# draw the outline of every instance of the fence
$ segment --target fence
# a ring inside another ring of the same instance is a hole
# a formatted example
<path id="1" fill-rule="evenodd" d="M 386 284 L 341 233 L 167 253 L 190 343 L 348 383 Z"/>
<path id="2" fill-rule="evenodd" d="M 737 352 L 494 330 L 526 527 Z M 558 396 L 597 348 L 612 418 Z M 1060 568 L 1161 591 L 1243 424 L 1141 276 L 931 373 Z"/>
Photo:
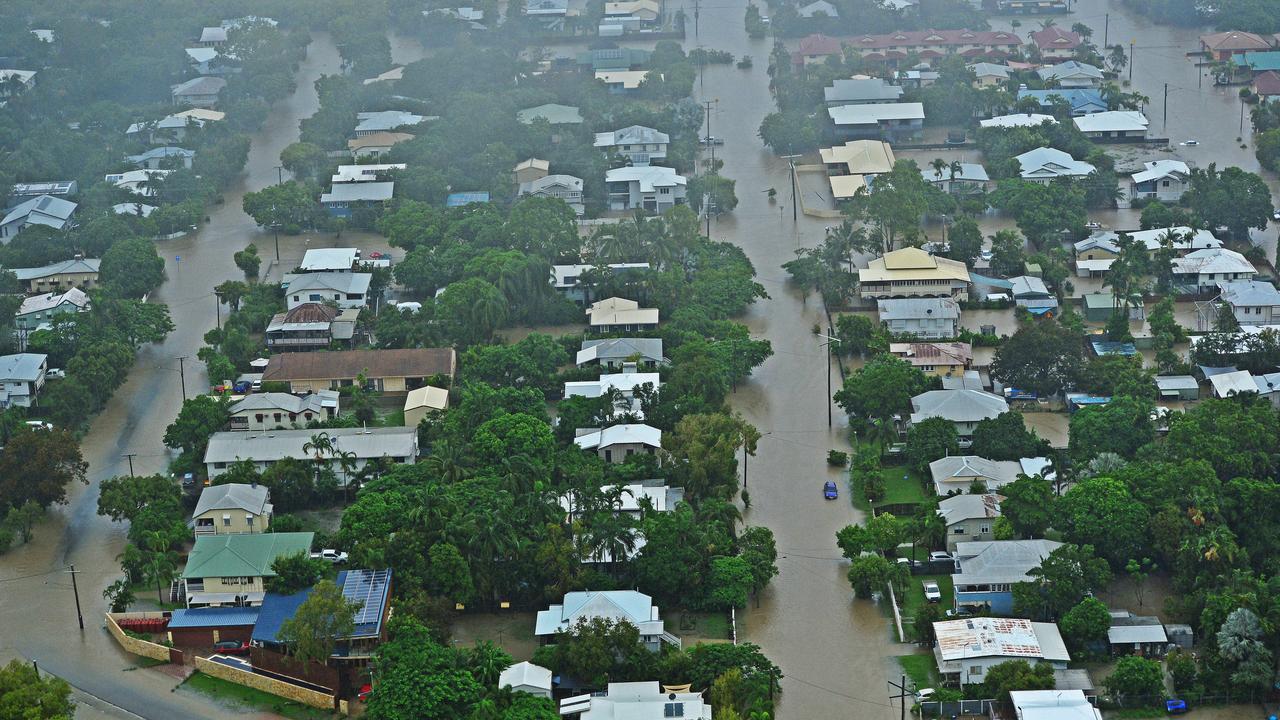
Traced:
<path id="1" fill-rule="evenodd" d="M 215 662 L 205 658 L 197 657 L 195 661 L 196 669 L 210 676 L 265 692 L 323 710 L 331 710 L 334 706 L 334 696 L 269 677 Z"/>
<path id="2" fill-rule="evenodd" d="M 171 662 L 170 648 L 156 643 L 128 636 L 119 625 L 113 615 L 117 615 L 121 617 L 163 616 L 163 613 L 122 613 L 118 614 L 106 613 L 105 615 L 108 631 L 125 650 L 133 654 L 165 662 Z"/>
<path id="3" fill-rule="evenodd" d="M 990 699 L 982 700 L 968 700 L 941 702 L 935 701 L 928 701 L 920 703 L 921 717 L 941 717 L 948 718 L 958 716 L 993 716 L 995 701 Z"/>

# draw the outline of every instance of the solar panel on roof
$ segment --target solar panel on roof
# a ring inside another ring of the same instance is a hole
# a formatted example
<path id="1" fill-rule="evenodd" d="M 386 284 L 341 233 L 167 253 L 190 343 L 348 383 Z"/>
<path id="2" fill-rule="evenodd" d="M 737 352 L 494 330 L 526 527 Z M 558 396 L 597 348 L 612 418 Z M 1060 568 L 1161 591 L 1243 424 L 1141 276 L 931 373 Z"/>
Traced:
<path id="1" fill-rule="evenodd" d="M 361 603 L 361 608 L 355 613 L 354 622 L 356 626 L 378 623 L 383 613 L 383 607 L 390 570 L 369 570 L 347 571 L 343 587 L 343 598 L 350 602 Z"/>

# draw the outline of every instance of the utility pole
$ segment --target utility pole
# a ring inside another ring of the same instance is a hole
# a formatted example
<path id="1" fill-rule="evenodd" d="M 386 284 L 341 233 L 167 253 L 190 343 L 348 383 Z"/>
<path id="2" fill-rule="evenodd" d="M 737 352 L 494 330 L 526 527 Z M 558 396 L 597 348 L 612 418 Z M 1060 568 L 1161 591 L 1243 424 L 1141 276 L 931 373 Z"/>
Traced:
<path id="1" fill-rule="evenodd" d="M 899 684 L 888 680 L 888 684 L 891 689 L 897 689 L 900 693 L 889 696 L 891 700 L 898 699 L 901 701 L 901 719 L 905 720 L 907 699 L 913 696 L 907 689 L 905 675 L 902 675 Z"/>
<path id="2" fill-rule="evenodd" d="M 1167 124 L 1167 111 L 1168 89 L 1168 82 L 1164 83 L 1163 107 L 1163 111 L 1162 130 Z"/>
<path id="3" fill-rule="evenodd" d="M 1135 60 L 1134 56 L 1135 46 L 1135 42 L 1132 38 L 1130 42 L 1129 67 L 1129 82 L 1132 83 L 1133 75 L 1133 71 Z"/>
<path id="4" fill-rule="evenodd" d="M 829 342 L 823 343 L 821 346 L 826 349 L 827 359 L 827 364 L 826 383 L 827 393 L 826 403 L 828 411 L 828 425 L 830 429 L 833 425 L 831 380 L 831 362 L 832 352 L 831 345 L 840 343 L 840 339 L 827 335 L 820 334 L 820 337 L 824 338 Z"/>
<path id="5" fill-rule="evenodd" d="M 124 455 L 128 460 L 129 470 L 131 478 L 135 477 L 132 459 L 136 456 L 137 453 L 129 453 Z"/>
<path id="6" fill-rule="evenodd" d="M 275 166 L 275 169 L 277 169 L 278 175 L 278 185 L 283 183 L 282 175 L 284 167 L 280 166 Z"/>
<path id="7" fill-rule="evenodd" d="M 718 98 L 711 100 L 705 100 L 701 102 L 705 107 L 706 138 L 711 138 L 711 125 L 710 127 L 711 109 L 713 103 L 718 103 Z M 714 155 L 714 146 L 709 141 L 708 143 L 712 148 L 712 152 Z"/>
<path id="8" fill-rule="evenodd" d="M 216 322 L 216 326 L 219 331 L 221 329 L 220 314 L 220 307 L 222 303 L 221 296 L 221 292 L 215 288 L 214 292 L 215 298 Z"/>
<path id="9" fill-rule="evenodd" d="M 189 356 L 179 356 L 178 358 L 180 365 L 180 375 L 182 391 L 182 395 L 184 402 L 187 398 L 185 386 L 184 360 Z"/>
<path id="10" fill-rule="evenodd" d="M 796 191 L 796 177 L 794 159 L 802 156 L 794 154 L 781 157 L 788 161 L 790 177 L 793 212 L 793 222 L 798 222 L 798 215 Z"/>
<path id="11" fill-rule="evenodd" d="M 1245 105 L 1244 100 L 1245 99 L 1241 98 L 1240 109 L 1239 133 L 1243 136 L 1244 113 Z"/>
<path id="12" fill-rule="evenodd" d="M 1104 41 L 1103 50 L 1106 50 L 1108 46 L 1109 30 L 1109 13 L 1106 13 L 1104 23 Z"/>
<path id="13" fill-rule="evenodd" d="M 694 0 L 694 7 L 695 29 L 695 38 L 698 37 L 699 20 L 700 10 L 700 0 Z"/>
<path id="14" fill-rule="evenodd" d="M 77 572 L 73 563 L 66 572 L 70 572 L 73 584 L 73 591 L 75 599 L 78 621 L 80 630 L 84 631 L 84 623 L 78 593 L 78 588 L 76 580 L 76 576 Z"/>

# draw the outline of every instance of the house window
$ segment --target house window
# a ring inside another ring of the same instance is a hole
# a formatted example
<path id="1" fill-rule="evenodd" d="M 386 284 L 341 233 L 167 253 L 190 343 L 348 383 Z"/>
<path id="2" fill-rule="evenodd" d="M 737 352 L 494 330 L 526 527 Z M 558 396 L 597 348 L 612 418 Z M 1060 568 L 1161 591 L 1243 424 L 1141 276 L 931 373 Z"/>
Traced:
<path id="1" fill-rule="evenodd" d="M 662 187 L 664 188 L 659 188 L 659 194 L 666 195 L 670 194 L 670 188 L 668 188 Z"/>
<path id="2" fill-rule="evenodd" d="M 973 665 L 975 666 L 970 666 L 969 671 L 970 675 L 983 675 L 983 667 L 979 665 Z"/>
<path id="3" fill-rule="evenodd" d="M 317 293 L 312 293 L 309 297 L 309 301 L 320 301 L 323 299 L 321 295 Z"/>
<path id="4" fill-rule="evenodd" d="M 228 514 L 223 514 L 223 521 L 224 527 L 230 527 L 231 523 L 231 516 Z"/>
<path id="5" fill-rule="evenodd" d="M 965 534 L 965 529 L 962 525 L 960 526 L 956 526 L 954 530 L 953 529 L 953 534 L 957 535 L 961 535 Z"/>
<path id="6" fill-rule="evenodd" d="M 664 718 L 679 718 L 684 717 L 683 703 L 664 703 Z"/>
<path id="7" fill-rule="evenodd" d="M 227 466 L 227 462 L 215 462 L 214 465 L 216 469 L 223 469 Z"/>
<path id="8" fill-rule="evenodd" d="M 981 534 L 991 534 L 991 526 L 988 524 L 980 525 L 979 532 Z"/>

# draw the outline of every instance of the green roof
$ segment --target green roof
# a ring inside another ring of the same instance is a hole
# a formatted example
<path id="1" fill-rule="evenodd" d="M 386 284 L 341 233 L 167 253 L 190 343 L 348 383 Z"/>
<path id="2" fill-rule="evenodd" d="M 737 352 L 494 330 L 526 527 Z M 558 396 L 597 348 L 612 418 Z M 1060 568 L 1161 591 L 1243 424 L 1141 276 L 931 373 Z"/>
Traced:
<path id="1" fill-rule="evenodd" d="M 187 561 L 182 578 L 223 577 L 270 577 L 276 575 L 271 569 L 272 563 L 279 557 L 310 551 L 314 532 L 291 532 L 283 533 L 241 534 L 204 536 L 197 539 Z"/>
<path id="2" fill-rule="evenodd" d="M 1252 52 L 1245 54 L 1234 54 L 1231 59 L 1236 66 L 1247 66 L 1257 73 L 1269 70 L 1280 70 L 1280 51 L 1266 51 L 1264 52 Z"/>

